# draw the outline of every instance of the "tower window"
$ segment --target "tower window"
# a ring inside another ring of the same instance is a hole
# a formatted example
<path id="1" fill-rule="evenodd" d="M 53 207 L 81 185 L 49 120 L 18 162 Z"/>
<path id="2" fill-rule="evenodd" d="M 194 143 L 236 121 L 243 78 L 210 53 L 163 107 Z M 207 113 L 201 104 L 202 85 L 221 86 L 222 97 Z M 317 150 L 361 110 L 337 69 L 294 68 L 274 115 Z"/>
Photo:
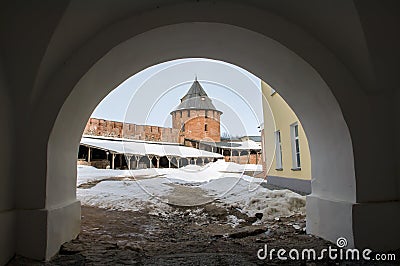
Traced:
<path id="1" fill-rule="evenodd" d="M 185 124 L 183 122 L 181 129 L 182 132 L 185 132 Z"/>
<path id="2" fill-rule="evenodd" d="M 190 110 L 188 110 L 188 117 L 190 117 Z"/>
<path id="3" fill-rule="evenodd" d="M 208 125 L 206 123 L 204 129 L 206 131 L 208 131 Z"/>

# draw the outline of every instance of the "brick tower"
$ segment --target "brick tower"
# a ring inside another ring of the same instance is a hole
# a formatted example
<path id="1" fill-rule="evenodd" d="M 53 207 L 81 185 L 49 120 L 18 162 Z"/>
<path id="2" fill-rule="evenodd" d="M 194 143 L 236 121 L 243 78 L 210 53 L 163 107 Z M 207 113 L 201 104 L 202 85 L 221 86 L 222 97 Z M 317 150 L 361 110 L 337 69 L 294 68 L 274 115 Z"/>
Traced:
<path id="1" fill-rule="evenodd" d="M 181 100 L 181 102 L 175 110 L 171 112 L 172 118 L 172 127 L 179 130 L 179 143 L 184 144 L 185 139 L 203 141 L 220 142 L 220 117 L 222 112 L 216 109 L 212 102 L 196 78 L 189 90 Z"/>

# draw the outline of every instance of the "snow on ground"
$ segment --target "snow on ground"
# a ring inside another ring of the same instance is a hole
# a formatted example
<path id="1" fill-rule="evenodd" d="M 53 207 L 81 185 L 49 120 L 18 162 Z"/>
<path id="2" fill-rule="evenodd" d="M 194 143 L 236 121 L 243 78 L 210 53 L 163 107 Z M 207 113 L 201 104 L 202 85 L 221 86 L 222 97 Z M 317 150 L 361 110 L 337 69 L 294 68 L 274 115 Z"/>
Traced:
<path id="1" fill-rule="evenodd" d="M 131 173 L 127 170 L 122 170 L 102 169 L 98 169 L 92 166 L 78 165 L 77 168 L 78 177 L 77 179 L 77 183 L 78 187 L 81 184 L 93 181 L 100 180 L 104 179 L 108 177 L 122 177 L 131 176 Z"/>
<path id="2" fill-rule="evenodd" d="M 226 208 L 232 207 L 252 217 L 257 213 L 263 213 L 263 220 L 292 215 L 296 213 L 305 213 L 305 197 L 288 190 L 270 190 L 260 185 L 265 180 L 244 175 L 243 170 L 249 171 L 258 170 L 260 166 L 250 165 L 240 165 L 220 160 L 214 163 L 210 163 L 203 167 L 191 165 L 177 169 L 157 169 L 123 170 L 98 169 L 86 166 L 78 166 L 78 186 L 91 181 L 102 181 L 89 188 L 77 188 L 77 195 L 83 204 L 108 209 L 114 209 L 124 211 L 134 211 L 146 209 L 151 213 L 166 215 L 164 214 L 172 211 L 170 205 L 187 206 L 194 206 L 212 202 L 218 206 Z M 122 177 L 117 181 L 106 180 L 111 177 Z M 235 224 L 235 217 L 227 217 Z"/>
<path id="3" fill-rule="evenodd" d="M 78 185 L 92 181 L 101 180 L 108 177 L 150 177 L 163 176 L 171 180 L 178 182 L 207 182 L 214 179 L 219 179 L 228 176 L 233 176 L 247 178 L 243 175 L 244 171 L 260 171 L 260 165 L 249 164 L 247 165 L 241 165 L 230 162 L 226 162 L 223 160 L 218 160 L 217 162 L 208 164 L 204 166 L 192 165 L 188 165 L 179 169 L 157 168 L 133 170 L 122 170 L 100 169 L 90 166 L 78 165 Z"/>
<path id="4" fill-rule="evenodd" d="M 160 198 L 167 195 L 174 189 L 164 184 L 164 178 L 153 178 L 148 179 L 137 181 L 132 180 L 114 181 L 105 181 L 101 182 L 89 189 L 77 189 L 77 196 L 83 205 L 101 207 L 99 208 L 127 211 L 137 211 L 147 207 L 151 209 L 153 207 L 158 206 L 165 209 L 166 208 Z"/>
<path id="5" fill-rule="evenodd" d="M 305 197 L 289 190 L 270 190 L 260 185 L 261 181 L 251 183 L 244 179 L 239 179 L 232 177 L 226 177 L 200 186 L 204 189 L 207 190 L 210 195 L 215 195 L 221 203 L 217 203 L 217 205 L 236 208 L 249 216 L 255 216 L 256 213 L 263 213 L 263 220 L 268 219 L 272 219 L 276 217 L 289 216 L 298 213 L 305 214 Z M 253 180 L 257 178 L 246 177 L 250 180 Z"/>

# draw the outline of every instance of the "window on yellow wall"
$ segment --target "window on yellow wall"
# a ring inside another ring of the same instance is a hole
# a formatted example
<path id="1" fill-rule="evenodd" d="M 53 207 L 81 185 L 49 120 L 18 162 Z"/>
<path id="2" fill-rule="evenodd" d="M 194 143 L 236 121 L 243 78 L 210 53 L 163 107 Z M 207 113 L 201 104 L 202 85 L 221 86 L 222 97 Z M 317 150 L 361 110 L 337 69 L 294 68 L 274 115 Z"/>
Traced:
<path id="1" fill-rule="evenodd" d="M 294 123 L 290 126 L 291 136 L 292 156 L 292 169 L 295 170 L 300 170 L 301 168 L 300 150 L 299 137 L 299 129 L 297 121 L 296 123 Z"/>
<path id="2" fill-rule="evenodd" d="M 283 169 L 282 160 L 282 155 L 281 138 L 281 134 L 279 130 L 275 131 L 275 148 L 276 166 L 276 170 L 281 170 Z"/>

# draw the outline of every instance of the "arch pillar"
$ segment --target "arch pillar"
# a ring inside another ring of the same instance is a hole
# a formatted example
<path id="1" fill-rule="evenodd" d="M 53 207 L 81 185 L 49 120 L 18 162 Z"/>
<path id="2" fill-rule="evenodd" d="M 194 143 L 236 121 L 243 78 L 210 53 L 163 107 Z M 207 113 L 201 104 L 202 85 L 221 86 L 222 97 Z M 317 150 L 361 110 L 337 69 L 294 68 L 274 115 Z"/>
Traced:
<path id="1" fill-rule="evenodd" d="M 168 160 L 168 168 L 171 168 L 171 161 L 173 157 L 174 156 L 168 155 L 166 156 Z"/>
<path id="2" fill-rule="evenodd" d="M 139 162 L 142 156 L 138 155 L 134 155 L 135 160 L 136 164 L 136 169 L 139 169 Z"/>
<path id="3" fill-rule="evenodd" d="M 131 170 L 131 161 L 132 155 L 126 155 L 128 167 L 129 170 Z"/>
<path id="4" fill-rule="evenodd" d="M 157 162 L 156 163 L 156 168 L 159 168 L 159 164 L 160 156 L 156 155 L 153 157 L 155 157 Z"/>
<path id="5" fill-rule="evenodd" d="M 154 155 L 146 155 L 149 160 L 149 167 L 152 168 L 153 168 L 153 165 L 152 160 L 154 157 Z"/>
<path id="6" fill-rule="evenodd" d="M 115 169 L 115 161 L 116 155 L 117 154 L 113 153 L 112 154 L 111 169 Z"/>
<path id="7" fill-rule="evenodd" d="M 92 152 L 92 148 L 90 147 L 88 147 L 88 160 L 87 158 L 89 165 L 91 162 Z"/>
<path id="8" fill-rule="evenodd" d="M 238 164 L 242 163 L 241 162 L 241 158 L 243 150 L 239 150 L 238 153 Z"/>

